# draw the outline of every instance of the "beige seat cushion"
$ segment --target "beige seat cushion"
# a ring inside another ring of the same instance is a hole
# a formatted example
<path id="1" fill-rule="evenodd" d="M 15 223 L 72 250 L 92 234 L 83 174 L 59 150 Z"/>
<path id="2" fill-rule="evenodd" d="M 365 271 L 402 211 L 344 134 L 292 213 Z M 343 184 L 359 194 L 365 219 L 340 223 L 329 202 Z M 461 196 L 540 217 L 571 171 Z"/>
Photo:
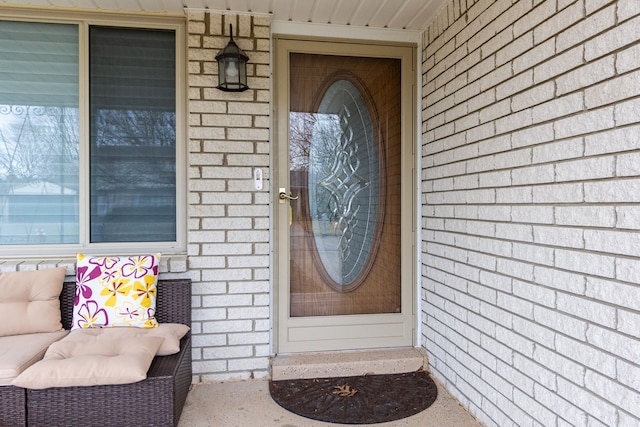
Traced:
<path id="1" fill-rule="evenodd" d="M 35 389 L 54 387 L 89 386 L 107 384 L 121 384 L 137 382 L 145 379 L 148 369 L 162 342 L 162 337 L 132 337 L 105 340 L 98 337 L 94 339 L 59 341 L 49 347 L 43 359 L 28 368 L 14 379 L 10 384 L 21 387 Z"/>
<path id="2" fill-rule="evenodd" d="M 163 356 L 174 354 L 180 352 L 180 339 L 191 329 L 185 325 L 177 323 L 161 323 L 155 328 L 116 327 L 112 328 L 98 328 L 78 329 L 72 330 L 68 336 L 64 338 L 64 342 L 73 341 L 85 342 L 88 340 L 94 340 L 98 341 L 109 340 L 115 340 L 136 337 L 158 337 L 162 338 L 162 342 L 158 350 L 156 355 Z"/>
<path id="3" fill-rule="evenodd" d="M 0 336 L 4 336 L 45 332 L 53 332 L 62 330 L 59 297 L 65 277 L 66 267 L 55 268 L 42 270 L 0 273 Z"/>
<path id="4" fill-rule="evenodd" d="M 65 331 L 57 331 L 59 332 L 16 335 L 0 337 L 0 386 L 9 385 L 13 379 L 33 364 L 42 359 L 49 345 L 63 338 L 69 332 Z"/>

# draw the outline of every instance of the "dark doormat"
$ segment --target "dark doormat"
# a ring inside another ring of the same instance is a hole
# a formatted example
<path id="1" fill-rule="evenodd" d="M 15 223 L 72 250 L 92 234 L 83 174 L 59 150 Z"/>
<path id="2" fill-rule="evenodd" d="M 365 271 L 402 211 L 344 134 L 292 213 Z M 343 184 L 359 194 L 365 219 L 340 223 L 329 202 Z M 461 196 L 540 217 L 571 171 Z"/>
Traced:
<path id="1" fill-rule="evenodd" d="M 345 424 L 370 424 L 386 422 L 401 419 L 418 413 L 430 406 L 437 399 L 437 386 L 425 371 L 410 372 L 410 373 L 327 378 L 271 381 L 269 387 L 272 398 L 282 407 L 301 416 L 325 422 Z"/>

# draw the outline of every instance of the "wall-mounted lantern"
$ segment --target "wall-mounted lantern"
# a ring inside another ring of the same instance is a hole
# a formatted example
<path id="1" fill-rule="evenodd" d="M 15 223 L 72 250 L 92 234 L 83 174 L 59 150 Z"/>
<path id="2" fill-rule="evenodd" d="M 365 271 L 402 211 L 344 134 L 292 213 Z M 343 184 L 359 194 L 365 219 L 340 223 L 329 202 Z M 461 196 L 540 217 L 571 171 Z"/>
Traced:
<path id="1" fill-rule="evenodd" d="M 247 82 L 247 69 L 246 65 L 249 58 L 237 45 L 233 39 L 233 28 L 230 24 L 230 40 L 226 47 L 219 52 L 215 57 L 218 64 L 218 71 L 219 83 L 217 88 L 224 91 L 233 92 L 240 92 L 249 89 Z"/>

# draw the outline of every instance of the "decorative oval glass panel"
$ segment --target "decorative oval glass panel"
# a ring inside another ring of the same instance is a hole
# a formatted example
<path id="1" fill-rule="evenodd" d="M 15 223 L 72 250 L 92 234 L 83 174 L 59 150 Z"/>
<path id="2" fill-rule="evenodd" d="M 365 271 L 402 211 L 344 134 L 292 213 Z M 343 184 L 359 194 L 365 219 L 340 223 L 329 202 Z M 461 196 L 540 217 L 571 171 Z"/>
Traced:
<path id="1" fill-rule="evenodd" d="M 340 79 L 334 81 L 324 93 L 318 107 L 310 145 L 308 177 L 309 211 L 313 226 L 313 239 L 316 249 L 316 264 L 332 288 L 343 291 L 349 291 L 358 287 L 366 277 L 376 255 L 384 210 L 384 187 L 381 183 L 383 170 L 383 158 L 380 154 L 373 124 L 376 120 L 363 93 L 350 80 Z"/>

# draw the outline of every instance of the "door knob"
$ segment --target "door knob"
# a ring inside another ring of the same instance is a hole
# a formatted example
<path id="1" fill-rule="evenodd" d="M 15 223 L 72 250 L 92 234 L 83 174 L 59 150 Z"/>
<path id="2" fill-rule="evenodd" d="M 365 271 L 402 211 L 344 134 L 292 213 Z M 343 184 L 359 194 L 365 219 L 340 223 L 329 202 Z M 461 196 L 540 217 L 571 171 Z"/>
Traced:
<path id="1" fill-rule="evenodd" d="M 296 200 L 300 197 L 298 196 L 293 196 L 291 193 L 287 194 L 285 190 L 285 188 L 280 188 L 279 191 L 279 195 L 280 203 L 284 203 L 285 200 Z"/>

